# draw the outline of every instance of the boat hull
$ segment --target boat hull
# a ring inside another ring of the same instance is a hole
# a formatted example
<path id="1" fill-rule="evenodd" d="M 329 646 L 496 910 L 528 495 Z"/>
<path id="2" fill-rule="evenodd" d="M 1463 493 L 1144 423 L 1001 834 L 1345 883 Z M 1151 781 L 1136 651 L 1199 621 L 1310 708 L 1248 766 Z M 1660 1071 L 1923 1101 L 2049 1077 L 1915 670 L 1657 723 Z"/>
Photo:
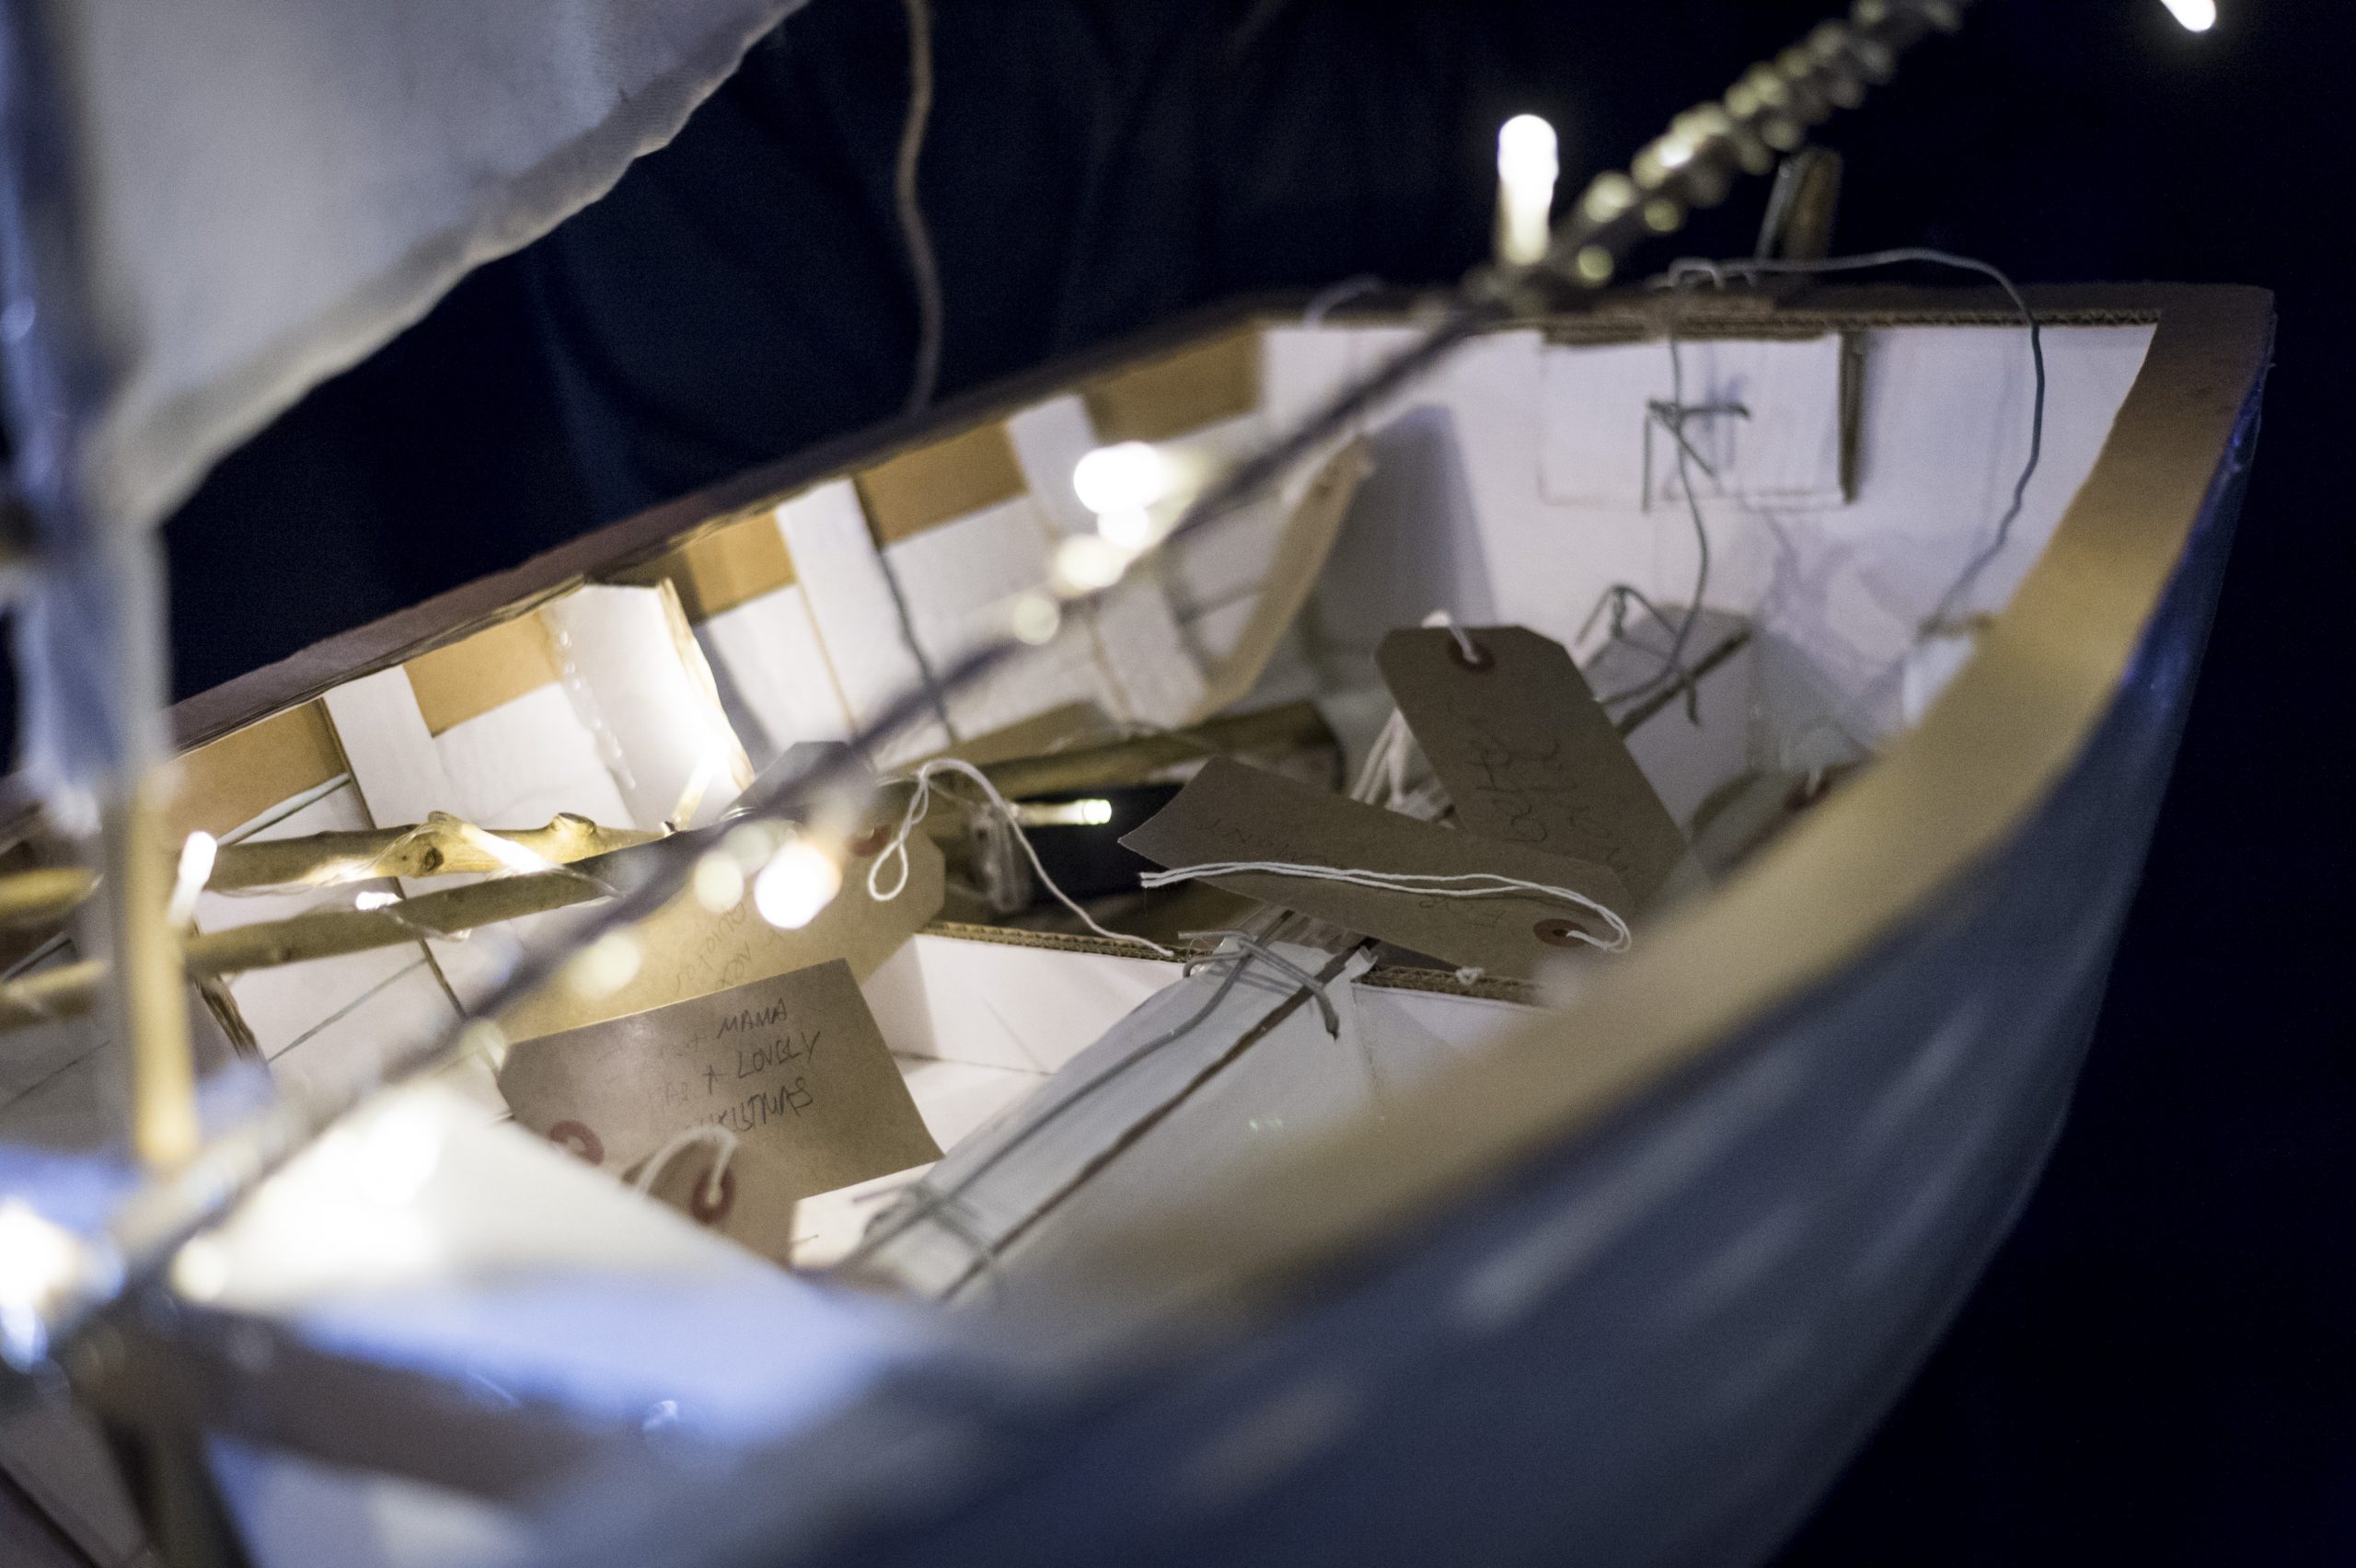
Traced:
<path id="1" fill-rule="evenodd" d="M 2073 758 L 2014 824 L 1860 953 L 1568 1136 L 1330 1266 L 1221 1345 L 1074 1403 L 1013 1417 L 959 1412 L 972 1489 L 923 1517 L 869 1521 L 810 1558 L 829 1562 L 1426 1562 L 1738 1563 L 1760 1560 L 1788 1534 L 1906 1386 L 2026 1202 L 2065 1116 L 2189 706 L 2258 421 L 2255 380 L 2244 391 L 2189 530 L 2163 542 L 2171 558 Z M 1265 1188 L 1273 1205 L 1315 1188 Z"/>

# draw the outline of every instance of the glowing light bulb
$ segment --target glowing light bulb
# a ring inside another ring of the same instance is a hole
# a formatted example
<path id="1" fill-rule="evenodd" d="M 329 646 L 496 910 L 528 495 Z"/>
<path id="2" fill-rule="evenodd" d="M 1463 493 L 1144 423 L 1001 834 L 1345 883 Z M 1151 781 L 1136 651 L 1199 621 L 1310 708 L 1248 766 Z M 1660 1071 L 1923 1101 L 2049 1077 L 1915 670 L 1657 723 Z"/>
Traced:
<path id="1" fill-rule="evenodd" d="M 230 1284 L 231 1262 L 227 1248 L 218 1239 L 200 1235 L 184 1243 L 175 1255 L 169 1272 L 170 1285 L 180 1297 L 197 1303 L 209 1303 L 219 1299 Z"/>
<path id="2" fill-rule="evenodd" d="M 641 969 L 643 956 L 641 945 L 628 931 L 609 931 L 572 957 L 567 968 L 568 981 L 576 995 L 594 999 L 612 996 L 629 984 Z"/>
<path id="3" fill-rule="evenodd" d="M 1058 587 L 1069 594 L 1085 594 L 1102 590 L 1119 581 L 1133 559 L 1134 552 L 1100 535 L 1079 535 L 1067 538 L 1058 548 L 1054 561 L 1054 574 Z"/>
<path id="4" fill-rule="evenodd" d="M 1114 814 L 1112 801 L 1100 798 L 1089 798 L 1065 802 L 1017 802 L 1013 809 L 1015 824 L 1021 827 L 1101 826 L 1110 824 Z"/>
<path id="5" fill-rule="evenodd" d="M 1117 546 L 1133 550 L 1141 548 L 1149 541 L 1153 529 L 1150 513 L 1141 508 L 1104 512 L 1098 516 L 1097 525 L 1100 536 Z"/>
<path id="6" fill-rule="evenodd" d="M 744 897 L 746 887 L 745 873 L 734 857 L 724 850 L 716 850 L 700 857 L 693 874 L 692 888 L 697 900 L 708 912 L 717 915 L 734 909 Z"/>
<path id="7" fill-rule="evenodd" d="M 1544 258 L 1550 236 L 1552 202 L 1559 172 L 1558 138 L 1550 122 L 1534 114 L 1521 114 L 1507 121 L 1499 132 L 1497 158 L 1499 180 L 1497 246 L 1499 259 L 1509 265 L 1529 266 Z"/>
<path id="8" fill-rule="evenodd" d="M 2165 6 L 2177 22 L 2187 30 L 2197 33 L 2210 30 L 2219 18 L 2215 0 L 2165 0 Z"/>
<path id="9" fill-rule="evenodd" d="M 1085 506 L 1102 518 L 1111 513 L 1142 513 L 1166 499 L 1175 488 L 1176 478 L 1168 456 L 1149 443 L 1131 441 L 1097 449 L 1085 455 L 1075 467 L 1072 478 L 1074 492 Z"/>
<path id="10" fill-rule="evenodd" d="M 753 880 L 753 894 L 756 909 L 768 923 L 780 929 L 800 929 L 809 925 L 840 893 L 843 880 L 840 866 L 807 840 L 797 836 L 786 841 Z"/>
<path id="11" fill-rule="evenodd" d="M 1042 646 L 1053 640 L 1061 627 L 1061 612 L 1052 597 L 1043 592 L 1022 594 L 1013 605 L 1011 617 L 1012 633 L 1022 641 L 1034 646 Z"/>
<path id="12" fill-rule="evenodd" d="M 85 1251 L 76 1237 L 43 1217 L 20 1199 L 0 1200 L 0 1355 L 19 1368 L 34 1364 L 47 1352 L 46 1315 L 85 1270 Z"/>
<path id="13" fill-rule="evenodd" d="M 167 922 L 176 927 L 186 926 L 193 917 L 197 899 L 209 881 L 217 859 L 218 842 L 211 834 L 199 830 L 189 835 L 181 848 L 167 913 Z"/>

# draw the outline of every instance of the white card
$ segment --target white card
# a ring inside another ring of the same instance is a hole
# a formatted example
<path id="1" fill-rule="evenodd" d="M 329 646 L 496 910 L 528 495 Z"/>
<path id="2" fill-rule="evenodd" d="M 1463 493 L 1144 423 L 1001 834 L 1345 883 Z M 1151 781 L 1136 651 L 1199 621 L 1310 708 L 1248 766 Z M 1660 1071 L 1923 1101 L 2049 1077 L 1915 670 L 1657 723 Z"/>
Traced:
<path id="1" fill-rule="evenodd" d="M 913 652 L 905 645 L 892 593 L 853 482 L 845 479 L 826 483 L 780 504 L 776 513 L 820 638 L 851 719 L 861 727 L 875 723 L 891 701 L 919 686 L 922 674 Z M 936 721 L 918 721 L 884 739 L 877 762 L 887 765 L 942 750 L 949 739 Z"/>

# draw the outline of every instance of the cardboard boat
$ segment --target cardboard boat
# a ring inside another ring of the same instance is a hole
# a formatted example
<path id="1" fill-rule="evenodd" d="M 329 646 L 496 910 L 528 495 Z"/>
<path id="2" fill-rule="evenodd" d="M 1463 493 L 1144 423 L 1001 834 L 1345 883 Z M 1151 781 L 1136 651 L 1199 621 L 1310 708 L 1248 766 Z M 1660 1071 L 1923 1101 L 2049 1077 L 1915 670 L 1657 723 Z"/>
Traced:
<path id="1" fill-rule="evenodd" d="M 2248 456 L 2272 325 L 2265 294 L 2225 287 L 2034 289 L 2042 406 L 2019 313 L 1998 293 L 1846 288 L 1623 297 L 1484 332 L 1272 497 L 877 752 L 887 773 L 950 745 L 996 764 L 1306 701 L 1323 721 L 1263 748 L 1354 768 L 1384 711 L 1376 648 L 1436 610 L 1472 630 L 1519 626 L 1574 650 L 1596 688 L 1645 684 L 1695 598 L 1698 507 L 1712 560 L 1688 665 L 1627 744 L 1703 869 L 1638 911 L 1630 951 L 1504 978 L 1298 920 L 1254 927 L 1274 957 L 1188 966 L 961 898 L 921 834 L 901 900 L 878 900 L 861 875 L 802 934 L 686 914 L 618 984 L 509 1025 L 514 1046 L 842 957 L 943 1159 L 807 1200 L 759 1238 L 641 1193 L 514 1124 L 483 1054 L 376 1100 L 195 1242 L 76 1376 L 85 1400 L 171 1443 L 215 1505 L 182 1529 L 275 1562 L 1517 1561 L 1572 1543 L 1593 1562 L 1749 1562 L 1789 1529 L 1908 1379 L 2027 1194 L 2061 1121 L 2182 723 Z M 1078 456 L 1130 439 L 1208 466 L 1237 454 L 1413 329 L 1398 313 L 1253 306 L 988 392 L 676 502 L 179 705 L 180 824 L 236 845 L 455 819 L 504 830 L 569 813 L 642 835 L 716 821 L 761 767 L 856 730 L 885 692 L 978 639 L 1093 521 L 1068 482 Z M 454 1029 L 543 914 L 222 977 L 214 1112 L 370 1070 L 382 1050 Z M 51 1218 L 98 1228 L 131 1180 L 101 1131 L 98 1031 L 67 1020 L 7 1035 L 6 1187 L 45 1193 Z M 140 1530 L 67 1409 L 16 1417 L 9 1471 L 92 1557 L 118 1557 Z M 202 940 L 317 907 L 310 889 L 198 901 Z M 1583 625 L 1617 583 L 1666 608 L 1657 622 Z M 1942 605 L 1990 543 L 2034 435 L 2042 449 L 2004 545 Z"/>

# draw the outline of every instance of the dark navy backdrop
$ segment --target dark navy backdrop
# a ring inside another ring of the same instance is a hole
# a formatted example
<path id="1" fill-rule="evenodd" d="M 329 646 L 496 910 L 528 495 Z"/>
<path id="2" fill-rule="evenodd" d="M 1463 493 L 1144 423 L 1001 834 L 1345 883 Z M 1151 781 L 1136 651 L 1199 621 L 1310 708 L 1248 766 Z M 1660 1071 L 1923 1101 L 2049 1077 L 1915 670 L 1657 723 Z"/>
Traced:
<path id="1" fill-rule="evenodd" d="M 1851 159 L 1841 246 L 1930 243 L 1995 259 L 2024 280 L 2221 279 L 2274 286 L 2283 317 L 2265 436 L 2200 697 L 2074 1113 L 2045 1183 L 1921 1381 L 1786 1551 L 1786 1563 L 2349 1562 L 2356 1554 L 2356 1062 L 2341 973 L 2350 799 L 2344 742 L 2348 286 L 2335 212 L 2352 156 L 2343 81 L 2351 24 L 2325 0 L 2231 0 L 2214 34 L 2185 36 L 2154 0 L 1985 0 L 1963 37 L 1927 48 L 1893 92 L 1828 135 Z M 913 307 L 889 213 L 889 169 L 906 71 L 899 7 L 883 0 L 814 0 L 667 149 L 549 242 L 479 275 L 377 359 L 321 389 L 220 471 L 170 527 L 179 687 L 191 691 L 560 539 L 591 523 L 895 410 L 913 343 Z M 1506 112 L 1534 107 L 1564 124 L 1571 172 L 1613 159 L 1819 13 L 1790 0 L 1576 7 L 1555 1 L 936 0 L 941 92 L 923 178 L 949 299 L 944 390 L 954 390 L 1229 293 L 1375 272 L 1403 283 L 1453 276 L 1486 242 L 1490 135 Z M 1749 191 L 1692 243 L 1740 249 L 1759 201 Z"/>

